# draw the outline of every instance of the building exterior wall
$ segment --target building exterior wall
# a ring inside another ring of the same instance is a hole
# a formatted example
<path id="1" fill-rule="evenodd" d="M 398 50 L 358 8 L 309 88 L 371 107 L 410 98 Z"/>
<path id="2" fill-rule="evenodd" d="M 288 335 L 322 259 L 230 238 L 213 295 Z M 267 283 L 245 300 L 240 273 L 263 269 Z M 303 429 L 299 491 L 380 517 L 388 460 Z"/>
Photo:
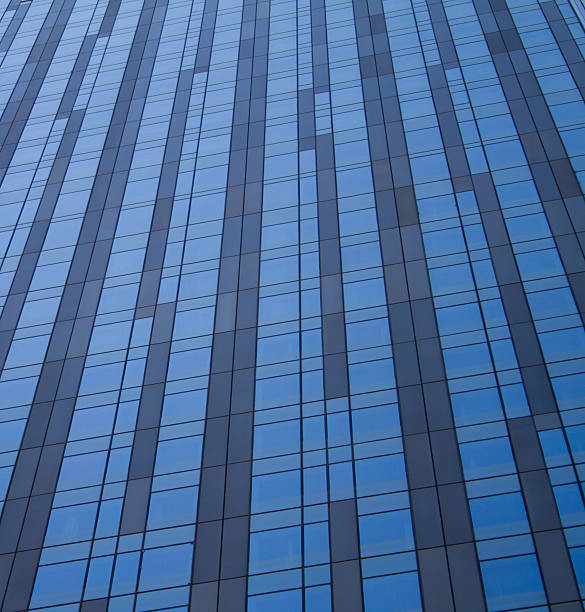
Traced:
<path id="1" fill-rule="evenodd" d="M 0 599 L 2 611 L 117 612 L 412 612 L 579 611 L 585 594 L 585 38 L 581 0 L 0 0 Z"/>

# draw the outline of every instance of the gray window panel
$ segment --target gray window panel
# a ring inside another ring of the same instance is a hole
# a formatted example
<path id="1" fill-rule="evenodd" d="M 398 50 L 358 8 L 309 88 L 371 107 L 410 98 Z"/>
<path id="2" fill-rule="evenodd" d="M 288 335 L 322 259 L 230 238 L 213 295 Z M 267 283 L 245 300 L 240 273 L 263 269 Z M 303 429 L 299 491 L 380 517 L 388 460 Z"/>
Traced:
<path id="1" fill-rule="evenodd" d="M 482 212 L 481 216 L 489 246 L 494 247 L 504 245 L 509 243 L 509 240 L 504 221 L 500 211 L 488 211 Z"/>
<path id="2" fill-rule="evenodd" d="M 424 433 L 404 436 L 404 442 L 406 465 L 408 477 L 409 488 L 413 489 L 434 486 L 435 482 L 431 450 L 428 435 Z"/>
<path id="3" fill-rule="evenodd" d="M 317 173 L 317 188 L 319 201 L 327 201 L 336 198 L 336 183 L 335 172 L 332 170 L 319 170 Z"/>
<path id="4" fill-rule="evenodd" d="M 251 86 L 252 72 L 252 49 L 246 57 L 240 57 L 238 64 L 238 81 L 249 80 Z"/>
<path id="5" fill-rule="evenodd" d="M 213 344 L 212 361 L 211 370 L 213 373 L 229 371 L 231 370 L 233 365 L 234 345 L 234 339 L 235 335 L 233 331 L 228 332 L 214 334 Z"/>
<path id="6" fill-rule="evenodd" d="M 400 226 L 404 226 L 413 225 L 418 223 L 418 214 L 414 190 L 411 184 L 395 190 L 396 200 L 396 205 Z"/>
<path id="7" fill-rule="evenodd" d="M 556 401 L 553 394 L 549 379 L 548 379 L 544 365 L 527 367 L 521 367 L 522 378 L 525 384 L 525 389 L 532 414 L 550 413 L 552 407 L 556 407 Z"/>
<path id="8" fill-rule="evenodd" d="M 155 310 L 155 306 L 146 306 L 142 307 L 136 307 L 135 314 L 135 319 L 150 318 L 154 317 Z"/>
<path id="9" fill-rule="evenodd" d="M 411 302 L 412 313 L 416 337 L 420 339 L 426 339 L 435 338 L 438 336 L 438 332 L 435 320 L 434 310 L 432 300 L 428 299 L 416 300 Z"/>
<path id="10" fill-rule="evenodd" d="M 142 389 L 140 401 L 140 407 L 137 422 L 137 429 L 145 429 L 157 427 L 159 425 L 164 393 L 164 383 L 158 383 L 153 385 L 144 385 Z"/>
<path id="11" fill-rule="evenodd" d="M 512 326 L 530 321 L 531 317 L 526 298 L 524 294 L 522 285 L 519 283 L 512 283 L 514 284 L 502 285 L 500 291 L 508 322 Z"/>
<path id="12" fill-rule="evenodd" d="M 35 251 L 39 251 L 42 247 L 49 225 L 49 219 L 39 219 L 38 222 L 34 223 L 29 233 L 24 251 L 26 253 L 31 253 Z M 25 258 L 25 262 L 31 259 L 29 258 Z M 18 271 L 15 277 L 15 280 L 18 276 Z"/>
<path id="13" fill-rule="evenodd" d="M 157 429 L 145 429 L 136 431 L 130 465 L 129 474 L 129 478 L 144 478 L 152 475 L 156 451 L 156 446 L 158 435 Z"/>
<path id="14" fill-rule="evenodd" d="M 343 314 L 339 313 L 338 314 L 324 315 L 322 320 L 323 353 L 326 355 L 344 352 L 346 350 L 345 335 L 345 326 Z"/>
<path id="15" fill-rule="evenodd" d="M 52 362 L 46 362 L 43 365 L 41 376 L 37 385 L 35 396 L 35 402 L 44 402 L 54 400 L 64 362 L 62 361 L 54 361 Z"/>
<path id="16" fill-rule="evenodd" d="M 32 492 L 33 495 L 38 495 L 51 494 L 55 491 L 65 447 L 65 444 L 54 444 L 43 448 L 40 458 Z"/>
<path id="17" fill-rule="evenodd" d="M 409 299 L 406 277 L 406 271 L 403 264 L 394 264 L 396 265 L 384 266 L 384 275 L 387 299 L 389 304 L 393 304 L 403 302 Z"/>
<path id="18" fill-rule="evenodd" d="M 97 280 L 84 283 L 83 290 L 79 304 L 77 316 L 81 317 L 94 315 L 97 309 L 101 293 L 103 282 L 103 280 Z"/>
<path id="19" fill-rule="evenodd" d="M 448 89 L 444 87 L 433 89 L 432 93 L 435 106 L 437 114 L 444 113 L 453 109 L 453 105 L 451 99 Z"/>
<path id="20" fill-rule="evenodd" d="M 71 398 L 55 401 L 50 415 L 50 419 L 44 444 L 58 444 L 66 442 L 72 415 L 74 410 L 75 400 Z"/>
<path id="21" fill-rule="evenodd" d="M 322 314 L 325 315 L 343 312 L 343 307 L 342 288 L 340 275 L 329 275 L 321 278 L 321 298 Z"/>
<path id="22" fill-rule="evenodd" d="M 446 148 L 446 154 L 449 167 L 452 177 L 467 176 L 470 172 L 469 167 L 465 153 L 462 147 L 458 146 Z"/>
<path id="23" fill-rule="evenodd" d="M 398 225 L 398 221 L 396 204 L 394 192 L 393 190 L 384 190 L 382 191 L 376 191 L 376 196 L 378 216 L 378 221 L 379 229 L 385 229 L 396 228 Z"/>
<path id="24" fill-rule="evenodd" d="M 225 466 L 205 467 L 201 472 L 200 493 L 198 511 L 198 521 L 203 522 L 217 520 L 221 519 L 224 505 L 225 473 Z"/>
<path id="25" fill-rule="evenodd" d="M 119 213 L 119 208 L 106 208 L 103 213 L 99 227 L 98 235 L 97 236 L 98 240 L 110 239 L 115 234 Z M 110 190 L 110 194 L 118 192 L 114 183 L 119 181 L 126 183 L 126 177 L 120 177 L 117 179 L 115 174 L 112 182 L 112 186 Z M 111 200 L 117 199 L 113 195 Z M 97 274 L 94 278 L 98 278 Z"/>
<path id="26" fill-rule="evenodd" d="M 38 253 L 24 253 L 21 258 L 17 273 L 14 278 L 11 288 L 11 292 L 15 293 L 18 292 L 26 292 L 30 283 L 38 258 Z"/>
<path id="27" fill-rule="evenodd" d="M 571 284 L 571 288 L 578 308 L 582 315 L 585 314 L 585 274 L 580 273 L 578 274 L 570 274 L 569 279 Z"/>
<path id="28" fill-rule="evenodd" d="M 546 414 L 538 414 L 533 417 L 536 430 L 538 431 L 542 431 L 551 429 L 555 429 L 561 427 L 561 421 L 558 412 L 551 412 Z"/>
<path id="29" fill-rule="evenodd" d="M 425 261 L 412 261 L 405 264 L 408 283 L 408 287 L 411 300 L 417 300 L 431 297 L 431 293 L 429 283 L 427 270 Z"/>
<path id="30" fill-rule="evenodd" d="M 572 569 L 571 563 L 565 540 L 561 530 L 534 533 L 534 539 L 542 569 L 542 575 L 549 602 L 555 604 L 577 599 L 579 594 Z"/>
<path id="31" fill-rule="evenodd" d="M 9 578 L 12 567 L 12 565 L 15 555 L 13 554 L 7 554 L 5 555 L 0 555 L 0 592 L 5 593 Z"/>
<path id="32" fill-rule="evenodd" d="M 419 385 L 421 381 L 417 351 L 415 342 L 394 343 L 394 356 L 396 377 L 397 385 L 400 387 L 414 385 Z"/>
<path id="33" fill-rule="evenodd" d="M 151 478 L 140 478 L 142 479 L 129 480 L 127 486 L 120 528 L 120 534 L 125 535 L 134 533 L 138 533 L 145 530 L 151 484 Z"/>
<path id="34" fill-rule="evenodd" d="M 531 166 L 535 184 L 542 200 L 557 200 L 561 195 L 556 183 L 555 178 L 550 165 L 546 163 L 536 163 Z M 573 193 L 569 195 L 577 195 Z"/>
<path id="35" fill-rule="evenodd" d="M 231 293 L 219 293 L 217 300 L 215 322 L 215 333 L 220 333 L 226 331 L 235 329 L 236 315 L 237 295 L 236 291 Z"/>
<path id="36" fill-rule="evenodd" d="M 421 233 L 420 226 L 416 225 L 409 225 L 407 226 L 402 226 L 400 229 L 404 257 L 406 261 L 410 261 L 424 258 L 424 252 Z"/>
<path id="37" fill-rule="evenodd" d="M 256 326 L 257 316 L 258 288 L 256 288 L 240 291 L 238 292 L 237 313 L 237 329 L 252 327 Z"/>
<path id="38" fill-rule="evenodd" d="M 242 330 L 238 330 L 236 334 L 234 361 L 234 369 L 252 368 L 255 364 L 256 352 L 256 330 L 252 328 Z"/>
<path id="39" fill-rule="evenodd" d="M 558 159 L 550 162 L 551 168 L 559 188 L 562 198 L 577 197 L 582 195 L 581 189 L 578 182 L 571 164 L 568 159 L 564 158 L 565 159 Z"/>
<path id="40" fill-rule="evenodd" d="M 362 82 L 363 96 L 365 101 L 370 100 L 376 99 L 380 97 L 379 87 L 377 78 L 372 77 L 368 78 L 364 78 Z"/>
<path id="41" fill-rule="evenodd" d="M 418 551 L 418 560 L 421 584 L 421 593 L 425 611 L 432 612 L 454 612 L 455 610 L 452 597 L 449 570 L 445 548 L 435 548 L 431 549 Z"/>
<path id="42" fill-rule="evenodd" d="M 251 99 L 257 101 L 263 101 L 266 92 L 267 80 L 266 74 L 262 74 L 266 69 L 259 68 L 254 70 L 253 73 L 251 92 Z M 259 105 L 253 104 L 250 110 L 250 119 L 254 121 L 260 120 L 263 116 L 265 112 Z"/>
<path id="43" fill-rule="evenodd" d="M 490 175 L 486 173 L 472 174 L 473 185 L 478 197 L 478 206 L 482 212 L 490 210 L 499 210 L 499 203 L 495 189 Z"/>
<path id="44" fill-rule="evenodd" d="M 231 151 L 234 152 L 238 150 L 245 150 L 247 145 L 248 135 L 248 125 L 234 125 L 232 129 L 231 147 Z"/>
<path id="45" fill-rule="evenodd" d="M 585 200 L 582 195 L 576 197 L 566 198 L 564 201 L 576 232 L 581 232 L 585 231 Z"/>
<path id="46" fill-rule="evenodd" d="M 338 239 L 334 238 L 335 239 L 321 240 L 319 244 L 321 275 L 341 274 L 341 270 L 340 247 Z"/>
<path id="47" fill-rule="evenodd" d="M 231 384 L 232 376 L 231 372 L 224 372 L 226 373 L 211 374 L 210 379 L 207 407 L 207 417 L 210 418 L 227 415 L 230 409 Z"/>
<path id="48" fill-rule="evenodd" d="M 165 342 L 163 343 L 150 345 L 144 376 L 144 384 L 148 385 L 151 384 L 164 382 L 166 377 L 167 369 L 169 358 L 170 342 Z"/>
<path id="49" fill-rule="evenodd" d="M 77 244 L 75 255 L 68 275 L 68 283 L 80 283 L 85 280 L 90 262 L 92 257 L 93 247 L 93 243 Z"/>
<path id="50" fill-rule="evenodd" d="M 581 601 L 575 601 L 573 602 L 564 603 L 558 604 L 552 604 L 550 607 L 551 612 L 582 612 L 583 608 Z"/>
<path id="51" fill-rule="evenodd" d="M 150 232 L 144 264 L 144 270 L 147 271 L 162 267 L 163 262 L 167 236 L 167 230 L 159 230 Z"/>
<path id="52" fill-rule="evenodd" d="M 305 114 L 299 115 L 299 132 L 301 139 L 301 143 L 306 143 L 303 149 L 308 150 L 312 149 L 316 147 L 316 143 L 314 125 L 312 116 L 307 113 L 303 113 Z M 310 142 L 312 146 L 308 146 Z"/>
<path id="53" fill-rule="evenodd" d="M 323 241 L 339 237 L 338 221 L 337 208 L 337 204 L 335 200 L 328 200 L 326 201 L 319 198 L 318 206 L 319 228 L 319 237 L 320 241 Z"/>
<path id="54" fill-rule="evenodd" d="M 242 577 L 243 578 L 238 578 L 220 581 L 219 596 L 219 603 L 218 612 L 231 612 L 237 610 L 244 610 L 246 607 L 246 579 Z"/>
<path id="55" fill-rule="evenodd" d="M 41 451 L 40 447 L 22 450 L 20 454 L 19 460 L 15 466 L 12 479 L 6 499 L 12 499 L 26 497 L 30 495 Z"/>
<path id="56" fill-rule="evenodd" d="M 234 518 L 224 519 L 221 558 L 221 580 L 241 577 L 247 575 L 249 518 L 247 516 Z"/>
<path id="57" fill-rule="evenodd" d="M 357 525 L 356 502 L 352 499 L 340 501 L 332 502 L 329 505 L 330 541 L 331 549 L 331 559 L 334 564 L 338 562 L 348 561 L 359 557 L 358 534 Z"/>
<path id="58" fill-rule="evenodd" d="M 171 339 L 172 335 L 176 305 L 175 301 L 163 304 L 159 304 L 156 308 L 152 331 L 151 339 L 150 340 L 151 344 L 166 342 Z"/>
<path id="59" fill-rule="evenodd" d="M 345 354 L 337 354 L 333 355 L 325 355 L 323 368 L 324 374 L 325 398 L 330 399 L 338 397 L 345 397 L 349 394 L 348 383 L 347 364 Z"/>
<path id="60" fill-rule="evenodd" d="M 454 429 L 445 429 L 430 432 L 430 439 L 434 464 L 435 476 L 438 484 L 445 484 L 462 481 L 463 477 L 459 457 L 456 435 Z"/>
<path id="61" fill-rule="evenodd" d="M 542 162 L 546 161 L 546 154 L 542 145 L 538 134 L 534 132 L 530 132 L 520 136 L 524 151 L 529 164 Z"/>
<path id="62" fill-rule="evenodd" d="M 239 289 L 242 290 L 251 289 L 258 286 L 259 270 L 260 265 L 259 256 L 259 252 L 242 254 L 240 259 L 239 282 Z M 244 233 L 246 229 L 244 226 Z M 248 214 L 244 217 L 247 218 Z"/>
<path id="63" fill-rule="evenodd" d="M 21 445 L 21 449 L 30 449 L 38 446 L 42 446 L 44 440 L 52 410 L 52 402 L 45 402 L 43 403 L 33 403 L 25 429 Z"/>
<path id="64" fill-rule="evenodd" d="M 333 143 L 332 134 L 321 134 L 316 136 L 316 160 L 318 171 L 323 171 L 334 168 Z"/>
<path id="65" fill-rule="evenodd" d="M 11 294 L 7 296 L 6 302 L 3 308 L 2 315 L 0 319 L 0 341 L 2 344 L 2 352 L 7 354 L 12 340 L 14 329 L 18 322 L 26 297 L 25 293 Z M 6 356 L 4 353 L 2 361 L 3 363 Z"/>
<path id="66" fill-rule="evenodd" d="M 570 217 L 562 200 L 555 200 L 543 202 L 543 206 L 552 234 L 556 236 L 571 233 L 573 230 Z"/>
<path id="67" fill-rule="evenodd" d="M 242 232 L 242 217 L 232 217 L 227 219 L 223 223 L 223 230 L 221 248 L 222 266 L 223 264 L 223 259 L 227 257 L 238 257 L 240 253 L 240 244 Z"/>
<path id="68" fill-rule="evenodd" d="M 499 284 L 503 285 L 511 283 L 518 283 L 520 279 L 513 254 L 510 245 L 506 245 L 490 248 L 490 251 L 497 279 Z"/>
<path id="69" fill-rule="evenodd" d="M 63 359 L 66 355 L 70 340 L 74 325 L 74 320 L 67 320 L 65 321 L 58 321 L 54 326 L 53 332 L 46 355 L 46 360 L 50 361 L 59 359 Z"/>
<path id="70" fill-rule="evenodd" d="M 206 423 L 205 438 L 205 442 L 203 454 L 203 465 L 207 467 L 226 464 L 227 448 L 228 417 L 221 417 L 219 418 L 207 419 Z"/>
<path id="71" fill-rule="evenodd" d="M 243 412 L 251 412 L 254 404 L 254 369 L 250 368 L 245 370 L 238 370 L 234 372 L 232 390 L 232 401 L 231 410 L 232 414 L 239 414 Z"/>
<path id="72" fill-rule="evenodd" d="M 406 141 L 404 137 L 404 128 L 401 121 L 393 121 L 386 124 L 386 132 L 388 139 L 388 148 L 392 157 L 399 157 L 401 160 L 407 152 L 406 145 Z M 398 110 L 398 104 L 396 103 L 396 109 L 392 103 L 391 105 L 389 97 L 383 100 L 384 108 L 384 115 L 387 117 L 395 117 Z M 390 99 L 394 102 L 395 98 Z"/>
<path id="73" fill-rule="evenodd" d="M 7 500 L 4 505 L 0 527 L 0 554 L 8 553 L 16 551 L 18 541 L 24 520 L 28 504 L 28 498 L 19 498 L 17 499 Z"/>
<path id="74" fill-rule="evenodd" d="M 415 540 L 417 548 L 433 548 L 444 544 L 440 512 L 437 491 L 434 487 L 412 490 L 410 495 L 411 507 Z"/>
<path id="75" fill-rule="evenodd" d="M 532 322 L 518 323 L 510 325 L 510 330 L 516 351 L 518 362 L 521 367 L 528 367 L 538 365 L 543 362 L 542 355 L 534 327 Z"/>
<path id="76" fill-rule="evenodd" d="M 372 162 L 372 172 L 374 184 L 376 190 L 385 190 L 393 187 L 392 175 L 393 167 L 391 172 L 390 163 L 386 160 L 377 160 Z"/>
<path id="77" fill-rule="evenodd" d="M 83 318 L 75 319 L 75 324 L 72 331 L 70 343 L 66 353 L 68 358 L 84 356 L 87 352 L 94 322 L 94 317 L 87 317 Z"/>
<path id="78" fill-rule="evenodd" d="M 399 404 L 403 435 L 409 435 L 422 433 L 427 431 L 427 422 L 425 412 L 425 406 L 420 385 L 408 386 L 407 387 L 399 385 L 398 390 Z"/>
<path id="79" fill-rule="evenodd" d="M 445 147 L 447 147 L 447 152 L 455 150 L 452 148 L 463 145 L 456 117 L 454 111 L 450 110 L 449 112 L 440 113 L 438 116 L 439 124 L 441 131 L 442 137 Z M 460 176 L 466 173 L 459 173 Z M 463 163 L 461 167 L 466 167 Z"/>
<path id="80" fill-rule="evenodd" d="M 245 182 L 246 168 L 246 152 L 244 148 L 239 150 L 233 150 L 230 152 L 229 175 L 228 183 L 229 187 L 241 185 Z"/>
<path id="81" fill-rule="evenodd" d="M 82 602 L 81 607 L 81 612 L 106 612 L 108 605 L 108 599 L 96 599 L 93 600 Z"/>
<path id="82" fill-rule="evenodd" d="M 333 604 L 335 612 L 361 612 L 363 609 L 361 590 L 360 570 L 358 561 L 346 561 L 332 564 L 332 582 Z"/>
<path id="83" fill-rule="evenodd" d="M 560 528 L 560 521 L 548 475 L 544 469 L 536 471 L 520 473 L 520 478 L 524 495 L 528 517 L 530 521 L 531 526 L 534 531 L 540 531 Z"/>
<path id="84" fill-rule="evenodd" d="M 244 194 L 244 185 L 228 187 L 227 191 L 225 209 L 224 232 L 225 230 L 225 225 L 230 217 L 240 216 L 243 214 Z M 226 248 L 231 248 L 232 240 L 237 240 L 239 245 L 240 235 L 236 232 L 228 234 L 229 238 L 226 245 Z M 236 255 L 240 252 L 234 247 L 234 251 L 230 251 L 222 252 L 222 256 L 229 254 Z M 229 227 L 228 232 L 234 232 Z M 241 221 L 237 221 L 239 222 L 241 228 Z"/>
<path id="85" fill-rule="evenodd" d="M 224 513 L 225 517 L 233 517 L 245 515 L 249 512 L 251 481 L 251 461 L 229 464 L 227 468 Z"/>
<path id="86" fill-rule="evenodd" d="M 253 182 L 247 181 L 245 188 L 244 209 L 245 216 L 254 213 L 259 213 L 261 206 L 263 185 L 261 181 Z M 245 250 L 257 250 L 251 245 L 259 244 L 259 235 L 256 239 L 255 229 L 248 239 L 248 232 L 245 232 L 242 238 L 243 242 L 247 245 Z"/>
<path id="87" fill-rule="evenodd" d="M 237 119 L 234 112 L 234 125 L 245 125 L 248 118 L 249 120 L 250 106 L 249 102 L 251 94 L 251 86 L 252 82 L 251 79 L 242 79 L 237 81 L 235 98 L 236 102 L 236 105 L 239 105 Z"/>
<path id="88" fill-rule="evenodd" d="M 324 65 L 313 66 L 313 75 L 314 87 L 329 87 L 329 78 L 328 67 Z"/>
<path id="89" fill-rule="evenodd" d="M 370 125 L 368 128 L 368 138 L 370 150 L 370 156 L 372 160 L 386 159 L 388 153 L 385 129 L 383 125 Z"/>
<path id="90" fill-rule="evenodd" d="M 389 229 L 380 230 L 380 242 L 381 246 L 383 263 L 386 265 L 401 263 L 404 259 L 400 237 L 400 230 L 396 227 Z"/>
<path id="91" fill-rule="evenodd" d="M 17 612 L 27 609 L 40 554 L 40 549 L 19 552 L 15 555 L 12 572 L 6 593 L 3 606 L 3 611 L 10 612 Z"/>
<path id="92" fill-rule="evenodd" d="M 473 610 L 479 612 L 484 612 L 486 609 L 479 569 L 475 552 L 475 545 L 470 543 L 452 546 L 447 546 L 447 553 L 452 582 L 453 593 L 456 610 Z"/>
<path id="93" fill-rule="evenodd" d="M 30 498 L 24 521 L 21 535 L 19 540 L 18 547 L 19 551 L 34 549 L 42 547 L 46 527 L 48 520 L 53 497 L 52 493 L 43 495 L 36 495 Z"/>
<path id="94" fill-rule="evenodd" d="M 537 434 L 531 417 L 522 417 L 524 418 L 510 419 L 508 422 L 508 426 L 510 437 L 516 460 L 517 467 L 520 472 L 532 470 L 542 470 L 545 466 Z"/>
<path id="95" fill-rule="evenodd" d="M 462 482 L 437 487 L 442 519 L 444 537 L 447 545 L 461 544 L 473 541 L 473 530 L 471 520 L 469 513 L 465 486 Z"/>

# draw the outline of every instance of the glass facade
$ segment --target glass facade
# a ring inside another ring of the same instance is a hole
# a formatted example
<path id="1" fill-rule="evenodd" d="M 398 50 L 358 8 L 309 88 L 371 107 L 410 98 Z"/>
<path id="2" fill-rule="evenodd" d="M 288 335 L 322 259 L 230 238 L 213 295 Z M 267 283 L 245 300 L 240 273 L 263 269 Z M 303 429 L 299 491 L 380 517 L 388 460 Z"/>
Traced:
<path id="1" fill-rule="evenodd" d="M 0 599 L 2 611 L 47 610 L 62 612 L 411 612 L 582 611 L 585 594 L 585 37 L 582 0 L 0 0 Z"/>

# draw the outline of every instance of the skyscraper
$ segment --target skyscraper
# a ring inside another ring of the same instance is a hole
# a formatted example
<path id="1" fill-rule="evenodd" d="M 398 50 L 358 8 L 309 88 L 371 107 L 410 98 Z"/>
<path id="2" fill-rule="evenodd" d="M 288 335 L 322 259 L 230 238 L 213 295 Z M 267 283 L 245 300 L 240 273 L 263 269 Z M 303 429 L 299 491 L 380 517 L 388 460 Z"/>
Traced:
<path id="1" fill-rule="evenodd" d="M 579 611 L 585 594 L 585 198 L 585 37 L 579 0 L 0 0 L 0 496 L 0 601 L 5 612 L 41 609 L 62 612 L 412 612 Z"/>

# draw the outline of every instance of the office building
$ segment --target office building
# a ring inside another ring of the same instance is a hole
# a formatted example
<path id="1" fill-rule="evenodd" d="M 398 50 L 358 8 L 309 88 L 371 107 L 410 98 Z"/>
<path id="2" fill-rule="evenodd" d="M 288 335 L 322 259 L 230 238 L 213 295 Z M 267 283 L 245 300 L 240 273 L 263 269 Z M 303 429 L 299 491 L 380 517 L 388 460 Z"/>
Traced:
<path id="1" fill-rule="evenodd" d="M 0 0 L 0 598 L 2 611 L 105 612 L 408 612 L 582 611 L 585 592 L 585 198 L 585 37 L 581 0 Z"/>

